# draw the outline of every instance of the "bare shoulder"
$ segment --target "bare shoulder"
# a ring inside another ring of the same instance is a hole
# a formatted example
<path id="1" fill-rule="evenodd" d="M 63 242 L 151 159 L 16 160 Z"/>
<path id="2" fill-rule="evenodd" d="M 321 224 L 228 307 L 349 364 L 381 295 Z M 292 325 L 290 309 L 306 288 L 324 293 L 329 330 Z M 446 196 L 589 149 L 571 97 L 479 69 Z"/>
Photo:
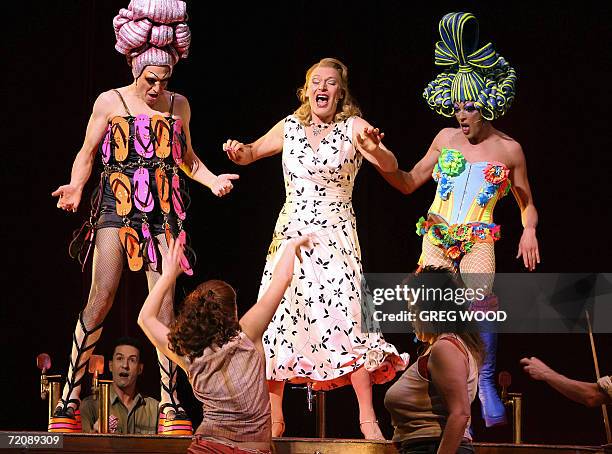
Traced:
<path id="1" fill-rule="evenodd" d="M 446 141 L 450 141 L 454 136 L 458 134 L 459 130 L 458 128 L 447 127 L 440 130 L 436 136 L 436 140 Z"/>
<path id="2" fill-rule="evenodd" d="M 186 96 L 176 92 L 174 92 L 174 98 L 175 108 L 189 108 L 189 102 Z"/>
<path id="3" fill-rule="evenodd" d="M 362 130 L 364 128 L 370 126 L 370 123 L 361 117 L 357 116 L 353 116 L 353 130 L 356 131 Z"/>
<path id="4" fill-rule="evenodd" d="M 497 131 L 497 141 L 503 153 L 504 157 L 504 162 L 507 162 L 511 167 L 518 164 L 522 163 L 525 159 L 522 147 L 521 147 L 520 143 L 507 134 L 501 131 Z"/>
<path id="5" fill-rule="evenodd" d="M 179 93 L 174 92 L 174 99 L 173 114 L 178 117 L 184 120 L 184 121 L 189 119 L 191 115 L 190 105 L 187 97 Z M 169 94 L 168 98 L 169 102 L 172 95 L 173 94 Z"/>
<path id="6" fill-rule="evenodd" d="M 439 365 L 450 365 L 467 364 L 467 360 L 464 354 L 461 354 L 457 347 L 451 342 L 438 340 L 432 347 L 430 359 L 435 363 Z"/>
<path id="7" fill-rule="evenodd" d="M 99 94 L 94 104 L 93 111 L 94 114 L 109 117 L 113 112 L 118 111 L 122 104 L 120 99 L 118 95 L 115 90 L 109 90 Z"/>
<path id="8" fill-rule="evenodd" d="M 452 141 L 454 137 L 458 132 L 458 128 L 453 128 L 449 127 L 441 129 L 435 137 L 432 144 L 439 152 L 443 148 L 448 146 Z"/>

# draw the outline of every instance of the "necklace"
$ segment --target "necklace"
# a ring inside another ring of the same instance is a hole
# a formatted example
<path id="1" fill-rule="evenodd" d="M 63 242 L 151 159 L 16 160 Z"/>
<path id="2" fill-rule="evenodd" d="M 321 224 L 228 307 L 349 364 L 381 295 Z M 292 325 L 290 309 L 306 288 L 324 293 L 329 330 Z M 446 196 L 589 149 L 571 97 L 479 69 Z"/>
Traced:
<path id="1" fill-rule="evenodd" d="M 317 124 L 312 121 L 310 121 L 310 126 L 312 126 L 313 135 L 316 137 L 331 126 L 331 123 L 327 124 L 328 123 L 321 123 Z"/>

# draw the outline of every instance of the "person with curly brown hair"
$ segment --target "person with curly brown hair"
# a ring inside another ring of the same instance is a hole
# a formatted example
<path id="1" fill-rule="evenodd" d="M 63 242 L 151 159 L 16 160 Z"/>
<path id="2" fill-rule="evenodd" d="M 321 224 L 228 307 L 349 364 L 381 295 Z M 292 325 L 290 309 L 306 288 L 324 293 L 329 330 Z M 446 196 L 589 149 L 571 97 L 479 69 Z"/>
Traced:
<path id="1" fill-rule="evenodd" d="M 139 314 L 138 323 L 153 344 L 186 371 L 195 395 L 203 404 L 203 420 L 188 451 L 193 454 L 208 452 L 270 452 L 271 434 L 270 402 L 265 374 L 265 362 L 262 337 L 293 277 L 295 255 L 301 261 L 301 247 L 309 249 L 308 254 L 312 254 L 313 245 L 309 235 L 288 240 L 274 269 L 268 289 L 242 318 L 238 319 L 235 290 L 228 284 L 219 280 L 205 281 L 188 295 L 176 320 L 169 326 L 163 323 L 159 316 L 164 296 L 174 288 L 176 279 L 183 271 L 180 265 L 183 255 L 181 242 L 171 242 L 168 252 L 163 257 L 161 277 L 151 291 Z"/>

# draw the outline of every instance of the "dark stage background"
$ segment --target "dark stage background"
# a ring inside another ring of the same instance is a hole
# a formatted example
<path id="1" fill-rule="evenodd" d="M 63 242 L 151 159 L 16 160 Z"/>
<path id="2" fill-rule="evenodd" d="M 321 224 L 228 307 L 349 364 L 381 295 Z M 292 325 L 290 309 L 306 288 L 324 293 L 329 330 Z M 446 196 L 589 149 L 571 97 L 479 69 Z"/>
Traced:
<path id="1" fill-rule="evenodd" d="M 240 169 L 227 159 L 220 146 L 229 137 L 252 142 L 297 107 L 296 90 L 302 83 L 306 69 L 321 57 L 336 56 L 349 65 L 352 90 L 369 121 L 386 131 L 385 144 L 397 154 L 401 168 L 409 169 L 427 149 L 438 129 L 454 124 L 431 113 L 420 94 L 435 74 L 433 48 L 441 15 L 454 10 L 471 10 L 481 21 L 481 42 L 492 41 L 496 49 L 513 64 L 519 74 L 517 98 L 509 115 L 495 124 L 523 144 L 540 221 L 538 232 L 543 260 L 538 272 L 610 272 L 610 150 L 609 139 L 611 7 L 530 3 L 418 2 L 312 2 L 296 1 L 280 3 L 188 2 L 193 39 L 189 58 L 177 65 L 170 88 L 188 96 L 192 109 L 191 135 L 197 153 L 214 172 L 237 172 L 242 177 L 229 197 L 217 200 L 208 189 L 190 184 L 192 200 L 188 228 L 199 258 L 195 278 L 180 278 L 177 300 L 203 280 L 222 277 L 237 288 L 241 312 L 254 303 L 272 229 L 284 198 L 280 155 Z M 89 269 L 84 273 L 66 254 L 71 232 L 82 222 L 89 205 L 84 202 L 76 216 L 57 210 L 51 191 L 68 182 L 72 160 L 80 147 L 91 108 L 99 92 L 130 83 L 131 71 L 114 48 L 112 18 L 128 1 L 67 1 L 24 2 L 5 14 L 4 21 L 11 29 L 3 35 L 3 91 L 2 230 L 4 253 L 2 310 L 4 363 L 1 376 L 2 429 L 46 429 L 46 404 L 39 400 L 35 355 L 44 351 L 52 355 L 55 372 L 65 374 L 72 333 L 89 288 Z M 543 384 L 529 380 L 517 364 L 521 356 L 537 355 L 562 372 L 581 380 L 594 381 L 593 364 L 587 335 L 500 335 L 498 369 L 513 373 L 512 391 L 525 393 L 524 439 L 528 442 L 602 444 L 605 439 L 600 409 L 588 409 L 567 400 Z M 369 164 L 364 164 L 356 185 L 354 203 L 366 272 L 407 272 L 413 270 L 421 247 L 413 226 L 430 204 L 434 188 L 432 182 L 408 198 L 390 188 Z M 144 275 L 127 272 L 124 277 L 97 352 L 110 356 L 111 341 L 122 334 L 144 337 L 134 321 L 147 290 Z M 496 247 L 499 272 L 525 272 L 515 258 L 521 228 L 518 208 L 510 196 L 497 207 L 496 221 L 503 225 L 503 237 Z M 351 388 L 328 394 L 329 435 L 336 437 L 359 437 L 357 406 Z M 315 415 L 308 415 L 303 391 L 286 391 L 287 436 L 313 436 Z M 146 344 L 141 390 L 156 396 L 158 375 L 153 348 Z M 511 427 L 484 430 L 476 402 L 473 414 L 477 441 L 510 441 Z M 603 374 L 612 373 L 612 335 L 595 335 Z M 390 420 L 382 404 L 387 384 L 374 388 L 375 404 L 384 434 L 391 436 Z M 416 352 L 411 336 L 387 336 L 402 351 Z M 181 393 L 196 424 L 200 409 L 185 385 Z M 86 191 L 90 192 L 97 178 L 93 176 Z"/>

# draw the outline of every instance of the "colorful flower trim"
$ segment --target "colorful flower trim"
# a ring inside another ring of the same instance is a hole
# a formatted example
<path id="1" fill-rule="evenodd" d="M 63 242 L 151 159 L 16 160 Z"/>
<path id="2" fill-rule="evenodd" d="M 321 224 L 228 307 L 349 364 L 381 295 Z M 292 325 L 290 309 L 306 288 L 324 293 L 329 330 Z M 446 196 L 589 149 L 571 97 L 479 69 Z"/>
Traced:
<path id="1" fill-rule="evenodd" d="M 500 198 L 505 196 L 509 192 L 511 184 L 508 178 L 509 170 L 506 166 L 500 163 L 489 163 L 483 172 L 484 174 L 485 181 L 477 196 L 476 200 L 479 206 L 484 207 L 496 194 L 500 193 Z"/>
<path id="2" fill-rule="evenodd" d="M 462 256 L 469 252 L 477 242 L 494 242 L 501 239 L 500 226 L 495 224 L 489 224 L 477 222 L 462 224 L 455 224 L 448 226 L 445 224 L 436 224 L 421 217 L 416 225 L 416 233 L 420 236 L 426 235 L 431 243 L 444 249 L 445 255 L 452 259 L 457 266 Z"/>
<path id="3" fill-rule="evenodd" d="M 509 169 L 504 165 L 500 163 L 489 163 L 485 169 L 484 174 L 485 180 L 491 183 L 498 185 L 507 179 L 509 174 Z"/>
<path id="4" fill-rule="evenodd" d="M 463 155 L 460 151 L 451 149 L 447 149 L 443 149 L 439 158 L 438 162 L 441 172 L 445 174 L 450 177 L 455 177 L 461 174 L 464 170 L 466 166 L 466 161 Z"/>

